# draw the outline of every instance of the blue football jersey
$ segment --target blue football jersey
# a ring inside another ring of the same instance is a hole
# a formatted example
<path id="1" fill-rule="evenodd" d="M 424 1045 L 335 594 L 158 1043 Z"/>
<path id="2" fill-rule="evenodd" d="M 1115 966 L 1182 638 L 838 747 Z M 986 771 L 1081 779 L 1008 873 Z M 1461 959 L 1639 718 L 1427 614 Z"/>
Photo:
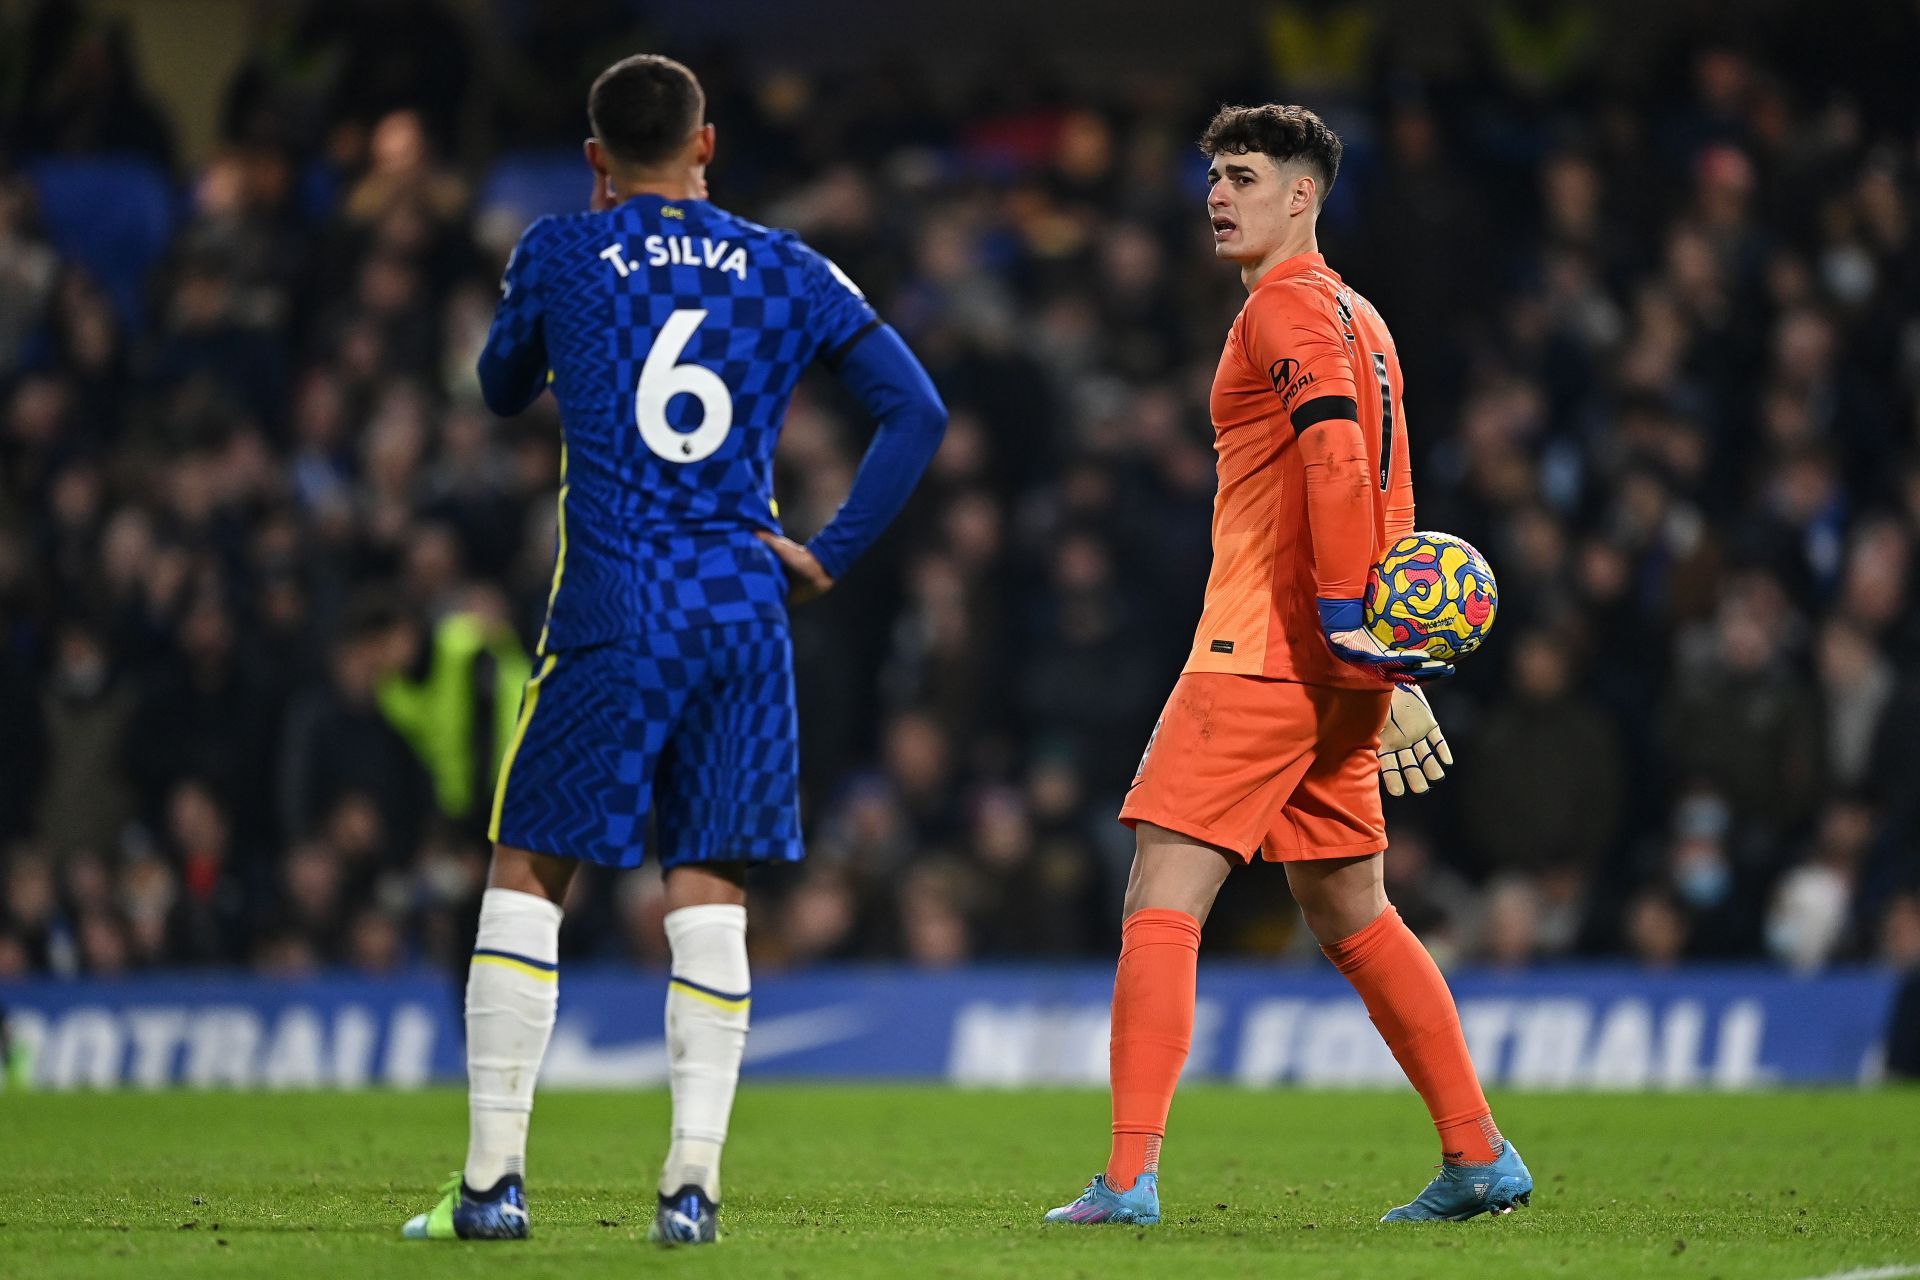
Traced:
<path id="1" fill-rule="evenodd" d="M 639 195 L 610 210 L 539 219 L 524 232 L 505 271 L 503 294 L 481 361 L 482 385 L 510 388 L 517 406 L 532 401 L 549 370 L 564 429 L 558 553 L 539 651 L 566 650 L 651 632 L 786 617 L 787 580 L 776 558 L 753 531 L 779 531 L 772 489 L 775 446 L 794 386 L 810 361 L 832 360 L 879 321 L 853 282 L 791 232 L 759 226 L 702 201 Z"/>

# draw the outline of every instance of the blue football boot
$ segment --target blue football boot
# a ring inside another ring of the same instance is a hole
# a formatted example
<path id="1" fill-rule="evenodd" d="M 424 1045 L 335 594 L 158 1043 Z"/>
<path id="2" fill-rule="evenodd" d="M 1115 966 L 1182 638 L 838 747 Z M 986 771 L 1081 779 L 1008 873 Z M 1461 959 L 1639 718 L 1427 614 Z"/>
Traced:
<path id="1" fill-rule="evenodd" d="M 669 1246 L 713 1244 L 718 1242 L 717 1226 L 719 1205 L 713 1201 L 697 1185 L 687 1184 L 672 1195 L 660 1195 L 655 1218 L 648 1232 L 649 1242 Z"/>
<path id="2" fill-rule="evenodd" d="M 530 1236 L 528 1205 L 521 1175 L 506 1174 L 487 1193 L 474 1192 L 458 1172 L 441 1188 L 442 1198 L 431 1211 L 413 1216 L 403 1227 L 403 1238 L 421 1240 L 489 1240 L 524 1239 Z"/>
<path id="3" fill-rule="evenodd" d="M 1110 1189 L 1103 1173 L 1095 1176 L 1077 1199 L 1070 1203 L 1048 1211 L 1044 1217 L 1047 1222 L 1082 1224 L 1100 1224 L 1104 1223 L 1153 1225 L 1161 1221 L 1156 1173 L 1142 1173 L 1131 1188 L 1123 1193 Z"/>
<path id="4" fill-rule="evenodd" d="M 1380 1221 L 1387 1222 L 1420 1221 L 1457 1221 L 1469 1219 L 1482 1213 L 1505 1214 L 1530 1203 L 1534 1180 L 1511 1142 L 1506 1142 L 1500 1158 L 1489 1164 L 1444 1163 L 1429 1185 L 1410 1203 L 1390 1210 Z"/>

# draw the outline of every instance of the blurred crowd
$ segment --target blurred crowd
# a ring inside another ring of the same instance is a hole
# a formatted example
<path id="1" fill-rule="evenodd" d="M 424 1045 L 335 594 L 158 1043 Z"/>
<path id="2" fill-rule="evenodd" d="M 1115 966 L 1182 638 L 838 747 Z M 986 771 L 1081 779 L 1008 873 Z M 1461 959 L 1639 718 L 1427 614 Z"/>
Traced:
<path id="1" fill-rule="evenodd" d="M 795 612 L 809 862 L 757 877 L 754 950 L 762 963 L 1109 955 L 1132 841 L 1112 816 L 1189 642 L 1207 572 L 1213 460 L 1205 394 L 1242 286 L 1210 253 L 1195 135 L 1218 101 L 1304 100 L 1343 132 L 1348 158 L 1322 221 L 1322 250 L 1392 325 L 1405 369 L 1421 526 L 1462 534 L 1487 553 L 1503 588 L 1494 639 L 1433 697 L 1459 765 L 1433 795 L 1390 802 L 1389 892 L 1443 961 L 1517 967 L 1572 957 L 1920 965 L 1920 672 L 1904 660 L 1920 649 L 1920 111 L 1891 48 L 1916 48 L 1911 5 L 1848 27 L 1810 7 L 1632 48 L 1586 5 L 1489 5 L 1437 67 L 1363 4 L 1279 4 L 1245 32 L 1243 65 L 1217 76 L 1081 81 L 1032 61 L 957 85 L 903 64 L 854 75 L 746 68 L 723 50 L 677 49 L 705 79 L 721 141 L 712 198 L 762 221 L 795 227 L 848 271 L 926 361 L 954 414 L 945 444 L 901 522 L 829 598 Z M 484 198 L 492 165 L 527 148 L 577 148 L 591 74 L 649 34 L 581 21 L 618 4 L 502 6 L 501 31 L 477 32 L 433 0 L 283 5 L 224 94 L 220 147 L 190 168 L 119 27 L 69 0 L 27 6 L 0 62 L 0 977 L 220 964 L 277 973 L 460 964 L 488 854 L 483 831 L 553 566 L 559 426 L 550 400 L 504 423 L 480 406 L 472 367 L 522 215 Z M 181 194 L 162 253 L 131 280 L 57 249 L 34 176 L 40 158 L 130 156 Z M 780 445 L 778 491 L 789 532 L 808 535 L 844 497 L 869 427 L 823 373 L 802 384 Z M 563 940 L 569 956 L 663 960 L 658 875 L 582 876 Z M 1206 938 L 1220 952 L 1311 953 L 1276 868 L 1236 872 Z"/>

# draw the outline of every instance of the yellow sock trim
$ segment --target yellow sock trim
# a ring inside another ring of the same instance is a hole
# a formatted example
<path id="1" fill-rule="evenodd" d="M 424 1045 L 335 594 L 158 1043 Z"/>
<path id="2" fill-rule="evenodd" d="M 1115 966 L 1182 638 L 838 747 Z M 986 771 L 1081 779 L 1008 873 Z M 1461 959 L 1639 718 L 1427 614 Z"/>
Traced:
<path id="1" fill-rule="evenodd" d="M 488 964 L 506 968 L 545 982 L 557 982 L 557 970 L 544 970 L 528 963 L 498 954 L 476 954 L 471 957 L 474 964 Z"/>
<path id="2" fill-rule="evenodd" d="M 705 1003 L 711 1006 L 730 1012 L 745 1012 L 750 1008 L 751 998 L 727 999 L 692 986 L 678 979 L 670 979 L 670 992 Z"/>

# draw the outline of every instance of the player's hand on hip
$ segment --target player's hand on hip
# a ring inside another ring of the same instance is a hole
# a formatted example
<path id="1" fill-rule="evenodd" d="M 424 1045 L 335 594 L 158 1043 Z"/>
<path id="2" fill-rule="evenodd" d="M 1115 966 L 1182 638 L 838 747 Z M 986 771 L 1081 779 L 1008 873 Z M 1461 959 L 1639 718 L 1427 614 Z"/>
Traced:
<path id="1" fill-rule="evenodd" d="M 1381 779 L 1388 795 L 1423 794 L 1445 777 L 1445 768 L 1453 764 L 1451 751 L 1423 692 L 1415 685 L 1398 686 L 1391 695 L 1387 720 L 1382 730 L 1378 759 Z"/>
<path id="2" fill-rule="evenodd" d="M 805 546 L 789 538 L 764 531 L 756 531 L 756 535 L 772 549 L 786 570 L 790 585 L 789 602 L 793 604 L 804 603 L 823 595 L 833 587 L 835 580 L 826 572 L 812 552 Z"/>
<path id="3" fill-rule="evenodd" d="M 1342 661 L 1365 669 L 1396 686 L 1452 676 L 1455 670 L 1452 665 L 1419 651 L 1387 648 L 1365 626 L 1361 600 L 1321 600 L 1317 601 L 1322 631 L 1331 650 Z"/>

